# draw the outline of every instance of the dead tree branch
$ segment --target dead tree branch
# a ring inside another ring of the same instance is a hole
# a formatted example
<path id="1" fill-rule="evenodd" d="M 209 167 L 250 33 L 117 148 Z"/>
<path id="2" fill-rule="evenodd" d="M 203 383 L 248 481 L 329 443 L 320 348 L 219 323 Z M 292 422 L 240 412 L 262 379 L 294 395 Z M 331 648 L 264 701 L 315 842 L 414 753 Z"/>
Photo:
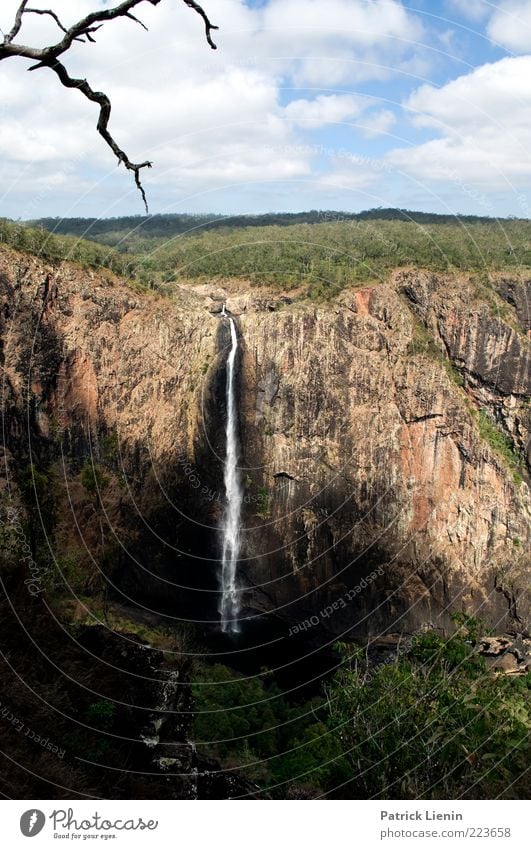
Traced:
<path id="1" fill-rule="evenodd" d="M 193 0 L 184 0 L 185 4 L 199 14 L 202 18 L 204 22 L 206 39 L 210 47 L 215 50 L 217 46 L 213 41 L 211 37 L 211 31 L 220 29 L 211 23 L 202 7 Z"/>
<path id="2" fill-rule="evenodd" d="M 18 8 L 15 16 L 15 20 L 12 28 L 9 33 L 5 36 L 4 41 L 11 42 L 18 34 L 21 28 L 23 15 L 26 10 L 28 0 L 22 0 Z"/>
<path id="3" fill-rule="evenodd" d="M 93 12 L 66 28 L 52 9 L 40 9 L 27 6 L 28 0 L 22 0 L 17 9 L 13 26 L 0 43 L 0 60 L 16 56 L 32 60 L 34 64 L 28 69 L 32 71 L 46 67 L 54 71 L 62 85 L 68 88 L 76 88 L 89 100 L 99 106 L 97 130 L 118 160 L 127 170 L 131 171 L 147 212 L 148 208 L 146 195 L 140 179 L 140 169 L 153 167 L 151 162 L 133 163 L 116 142 L 108 128 L 111 112 L 111 101 L 105 93 L 93 90 L 87 80 L 71 77 L 63 63 L 59 58 L 69 50 L 74 42 L 95 42 L 94 34 L 106 23 L 121 17 L 128 18 L 146 29 L 145 25 L 133 14 L 132 10 L 145 2 L 157 7 L 161 0 L 124 0 L 111 8 Z M 38 48 L 19 43 L 16 39 L 20 32 L 25 14 L 34 14 L 51 17 L 63 34 L 61 39 L 54 44 L 43 48 Z M 212 24 L 203 8 L 193 0 L 183 0 L 184 4 L 198 14 L 204 22 L 206 41 L 212 49 L 218 49 L 210 34 L 219 27 Z"/>
<path id="4" fill-rule="evenodd" d="M 51 10 L 45 10 L 34 8 L 26 8 L 25 11 L 26 14 L 34 14 L 42 16 L 50 16 L 56 23 L 59 28 L 66 34 L 67 30 L 61 23 L 56 13 Z"/>

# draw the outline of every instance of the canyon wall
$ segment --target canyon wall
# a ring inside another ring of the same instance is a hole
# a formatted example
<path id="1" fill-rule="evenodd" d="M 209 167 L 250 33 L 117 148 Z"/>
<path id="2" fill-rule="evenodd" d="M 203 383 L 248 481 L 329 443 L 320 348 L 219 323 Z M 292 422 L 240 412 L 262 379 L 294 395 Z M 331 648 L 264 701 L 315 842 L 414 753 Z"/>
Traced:
<path id="1" fill-rule="evenodd" d="M 256 475 L 268 494 L 267 513 L 250 519 L 247 572 L 250 586 L 261 585 L 260 605 L 302 621 L 319 611 L 321 622 L 338 634 L 417 627 L 428 622 L 448 627 L 450 613 L 463 609 L 497 623 L 507 611 L 519 621 L 518 598 L 525 587 L 523 554 L 529 531 L 529 490 L 478 433 L 478 406 L 499 422 L 523 453 L 528 446 L 529 344 L 524 333 L 504 322 L 474 296 L 473 287 L 460 281 L 402 271 L 387 284 L 342 294 L 338 302 L 327 306 L 282 308 L 279 312 L 243 313 L 240 320 L 246 353 L 243 377 L 244 442 L 250 477 Z"/>
<path id="2" fill-rule="evenodd" d="M 3 499 L 29 511 L 20 469 L 32 478 L 34 500 L 39 501 L 35 470 L 45 479 L 53 504 L 53 520 L 43 526 L 54 570 L 68 558 L 76 563 L 75 576 L 85 592 L 100 581 L 109 582 L 116 597 L 172 616 L 207 623 L 215 620 L 222 488 L 224 367 L 229 327 L 218 317 L 223 301 L 237 318 L 241 345 L 238 388 L 245 501 L 241 578 L 248 628 L 266 618 L 295 630 L 309 621 L 334 637 L 416 629 L 428 623 L 447 629 L 456 610 L 476 615 L 498 628 L 527 629 L 526 575 L 531 506 L 528 478 L 530 412 L 528 282 L 499 278 L 487 284 L 413 270 L 398 270 L 388 281 L 363 288 L 346 288 L 333 302 L 314 304 L 241 283 L 176 286 L 173 299 L 140 292 L 111 276 L 66 264 L 50 267 L 36 258 L 0 251 L 4 438 Z"/>

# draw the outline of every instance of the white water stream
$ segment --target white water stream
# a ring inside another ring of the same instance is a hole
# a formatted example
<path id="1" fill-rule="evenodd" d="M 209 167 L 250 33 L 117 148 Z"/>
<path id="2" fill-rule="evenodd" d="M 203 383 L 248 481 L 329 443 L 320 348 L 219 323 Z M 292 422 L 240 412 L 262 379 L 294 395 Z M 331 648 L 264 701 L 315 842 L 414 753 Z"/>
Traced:
<path id="1" fill-rule="evenodd" d="M 219 609 L 221 620 L 221 630 L 226 633 L 238 633 L 240 629 L 238 619 L 240 606 L 236 578 L 240 540 L 241 511 L 243 495 L 238 467 L 238 426 L 236 404 L 235 375 L 235 362 L 238 349 L 238 341 L 235 323 L 232 317 L 228 316 L 223 304 L 222 316 L 229 320 L 231 335 L 231 348 L 228 356 L 226 370 L 226 407 L 227 411 L 226 430 L 226 453 L 224 467 L 225 507 L 222 523 L 222 540 L 221 599 Z"/>

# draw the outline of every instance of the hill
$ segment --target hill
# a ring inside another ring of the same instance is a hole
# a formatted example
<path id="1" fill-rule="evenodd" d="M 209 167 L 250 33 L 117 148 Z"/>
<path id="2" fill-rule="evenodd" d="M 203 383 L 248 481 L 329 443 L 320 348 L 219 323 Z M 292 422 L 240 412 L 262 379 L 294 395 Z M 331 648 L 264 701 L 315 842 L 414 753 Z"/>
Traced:
<path id="1" fill-rule="evenodd" d="M 334 221 L 402 221 L 420 224 L 454 224 L 458 222 L 465 224 L 494 222 L 492 218 L 468 215 L 456 216 L 389 208 L 377 208 L 356 213 L 330 210 L 314 210 L 298 213 L 272 213 L 229 216 L 217 214 L 192 215 L 188 214 L 141 215 L 117 217 L 105 219 L 93 218 L 43 218 L 26 222 L 29 226 L 44 229 L 58 235 L 71 235 L 100 242 L 124 249 L 133 240 L 139 238 L 170 238 L 177 235 L 193 234 L 200 230 L 219 230 L 269 226 L 288 227 L 297 224 L 318 224 Z"/>

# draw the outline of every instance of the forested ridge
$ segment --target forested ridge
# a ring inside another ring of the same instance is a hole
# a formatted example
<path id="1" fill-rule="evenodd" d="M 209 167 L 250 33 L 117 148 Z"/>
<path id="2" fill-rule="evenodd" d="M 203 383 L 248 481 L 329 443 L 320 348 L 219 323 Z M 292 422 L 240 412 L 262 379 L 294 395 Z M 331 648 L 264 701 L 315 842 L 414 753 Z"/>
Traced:
<path id="1" fill-rule="evenodd" d="M 393 208 L 376 208 L 357 213 L 333 210 L 311 210 L 307 212 L 228 215 L 216 214 L 177 214 L 137 215 L 106 218 L 71 218 L 49 217 L 29 221 L 30 226 L 41 227 L 59 235 L 73 235 L 98 241 L 111 241 L 134 231 L 148 237 L 167 237 L 192 232 L 197 228 L 208 229 L 259 227 L 272 225 L 284 227 L 296 224 L 317 224 L 329 221 L 405 221 L 423 224 L 445 223 L 452 224 L 458 221 L 464 223 L 489 223 L 495 219 L 471 215 L 447 215 Z"/>
<path id="2" fill-rule="evenodd" d="M 309 213 L 231 218 L 177 215 L 107 219 L 44 219 L 33 224 L 0 220 L 0 241 L 22 251 L 28 251 L 50 260 L 69 259 L 86 266 L 107 268 L 147 288 L 167 291 L 173 283 L 189 280 L 244 279 L 257 286 L 266 285 L 281 291 L 298 290 L 313 300 L 332 297 L 348 285 L 385 280 L 393 268 L 416 267 L 439 272 L 460 271 L 476 273 L 486 280 L 491 272 L 516 271 L 525 275 L 531 270 L 531 224 L 528 220 L 508 219 L 456 218 L 395 210 L 372 210 L 358 215 L 315 211 Z"/>

